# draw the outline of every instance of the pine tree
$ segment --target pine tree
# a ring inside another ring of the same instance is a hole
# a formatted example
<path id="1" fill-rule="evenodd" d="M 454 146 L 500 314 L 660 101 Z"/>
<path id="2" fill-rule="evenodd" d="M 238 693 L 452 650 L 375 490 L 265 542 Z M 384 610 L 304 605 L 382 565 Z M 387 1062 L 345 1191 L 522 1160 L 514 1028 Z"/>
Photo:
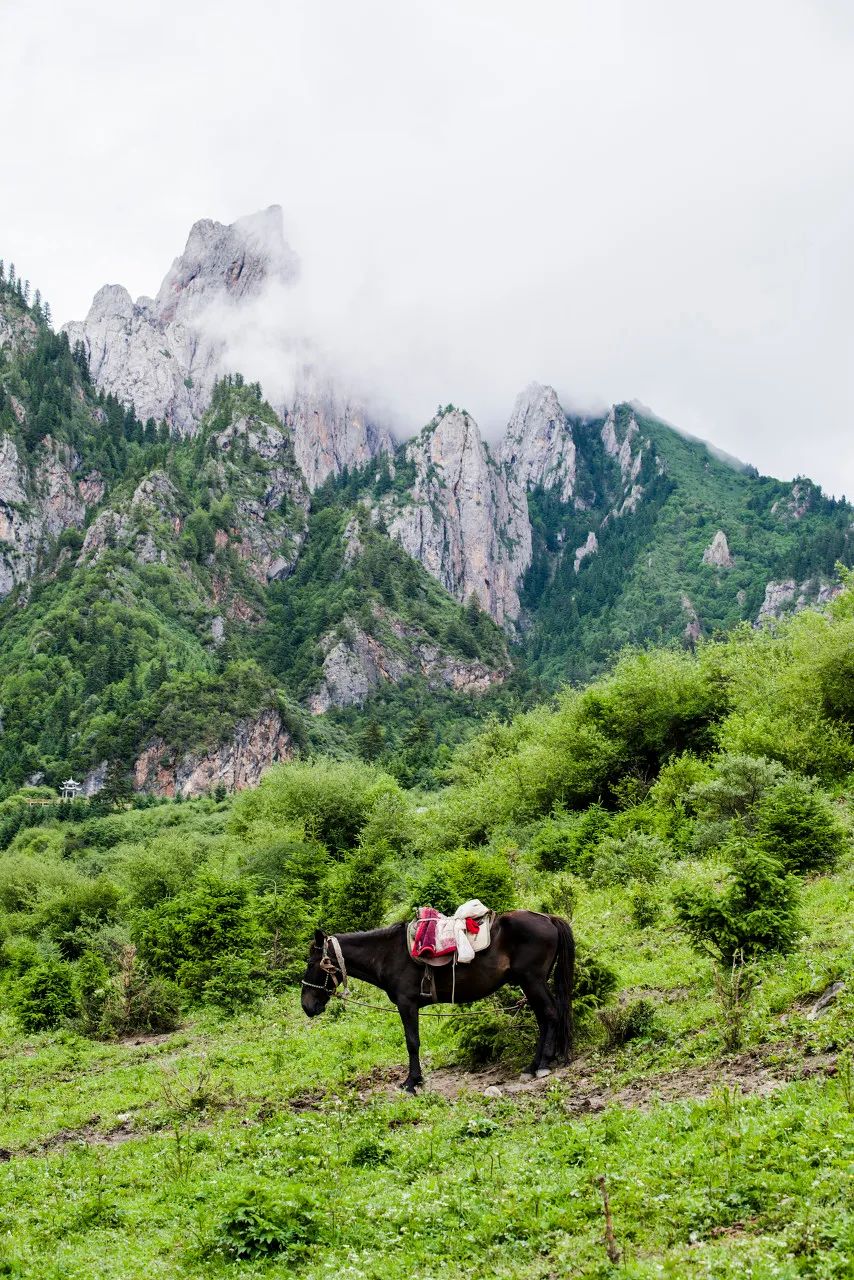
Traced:
<path id="1" fill-rule="evenodd" d="M 127 771 L 122 761 L 116 758 L 110 761 L 107 768 L 104 784 L 99 794 L 99 799 L 104 803 L 116 807 L 123 805 L 132 795 L 132 789 Z"/>

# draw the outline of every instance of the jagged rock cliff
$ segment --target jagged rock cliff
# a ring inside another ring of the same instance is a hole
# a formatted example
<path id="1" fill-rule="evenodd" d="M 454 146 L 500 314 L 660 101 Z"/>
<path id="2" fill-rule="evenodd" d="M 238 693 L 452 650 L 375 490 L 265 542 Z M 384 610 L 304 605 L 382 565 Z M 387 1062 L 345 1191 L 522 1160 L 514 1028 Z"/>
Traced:
<path id="1" fill-rule="evenodd" d="M 277 405 L 292 430 L 297 459 L 311 488 L 345 468 L 359 467 L 393 443 L 389 432 L 373 420 L 367 409 L 345 393 L 332 376 L 319 372 L 320 356 L 309 351 L 310 361 L 305 360 L 306 344 L 292 345 L 279 330 L 280 315 L 298 275 L 298 259 L 285 240 L 281 207 L 275 206 L 226 226 L 206 218 L 193 225 L 184 252 L 174 261 L 155 298 L 132 298 L 121 285 L 105 285 L 96 295 L 86 319 L 64 326 L 71 344 L 82 341 L 96 385 L 134 408 L 141 419 L 165 420 L 175 432 L 193 435 L 210 402 L 216 378 L 233 370 L 235 348 L 244 354 L 246 340 L 241 330 L 247 323 L 270 359 L 281 368 L 277 382 L 294 384 L 293 398 Z"/>
<path id="2" fill-rule="evenodd" d="M 277 709 L 268 708 L 255 717 L 243 719 L 237 723 L 231 737 L 210 750 L 176 756 L 163 739 L 153 739 L 133 764 L 132 775 L 134 787 L 137 791 L 164 796 L 180 796 L 188 798 L 207 793 L 220 785 L 231 791 L 257 786 L 265 770 L 273 764 L 290 759 L 294 753 L 293 743 Z M 102 766 L 87 780 L 86 794 L 97 794 L 107 773 Z"/>
<path id="3" fill-rule="evenodd" d="M 237 320 L 239 305 L 257 298 L 271 280 L 287 286 L 297 278 L 297 260 L 284 238 L 281 209 L 276 206 L 226 226 L 206 218 L 193 225 L 183 254 L 174 261 L 155 298 L 140 297 L 135 303 L 122 285 L 105 285 L 96 295 L 86 319 L 64 326 L 71 343 L 81 341 L 88 355 L 91 375 L 96 384 L 127 404 L 132 404 L 141 419 L 165 420 L 179 433 L 192 433 L 209 402 L 216 378 L 222 373 L 227 333 Z"/>
<path id="4" fill-rule="evenodd" d="M 532 382 L 517 398 L 500 447 L 500 459 L 523 487 L 529 489 L 539 486 L 545 489 L 557 489 L 562 502 L 570 502 L 574 495 L 577 475 L 576 448 L 570 423 L 561 406 L 553 388 Z"/>
<path id="5" fill-rule="evenodd" d="M 35 466 L 27 467 L 12 437 L 0 437 L 0 596 L 6 596 L 15 585 L 31 578 L 48 543 L 70 527 L 82 527 L 88 507 L 96 504 L 103 492 L 103 483 L 97 473 L 75 478 L 81 459 L 71 448 L 47 437 L 41 442 Z"/>
<path id="6" fill-rule="evenodd" d="M 390 432 L 373 418 L 365 406 L 343 395 L 332 379 L 321 375 L 312 367 L 303 367 L 298 374 L 295 396 L 290 407 L 285 406 L 284 415 L 292 432 L 296 457 L 309 488 L 313 490 L 331 475 L 339 475 L 344 468 L 362 467 L 381 452 L 390 452 L 395 446 Z"/>
<path id="7" fill-rule="evenodd" d="M 312 714 L 321 714 L 333 707 L 361 705 L 385 682 L 396 684 L 417 675 L 423 676 L 432 688 L 444 687 L 458 692 L 483 693 L 507 678 L 511 666 L 497 667 L 455 656 L 442 649 L 421 631 L 384 612 L 379 612 L 376 619 L 389 633 L 385 640 L 367 633 L 352 619 L 347 619 L 335 635 L 327 636 L 321 644 L 325 652 L 322 683 L 309 699 L 308 706 Z"/>
<path id="8" fill-rule="evenodd" d="M 473 419 L 464 411 L 450 408 L 431 423 L 405 449 L 405 462 L 414 468 L 414 480 L 404 500 L 389 496 L 379 508 L 391 534 L 461 603 L 473 595 L 499 625 L 511 624 L 520 614 L 518 587 L 531 556 L 531 529 L 524 488 L 515 474 L 494 461 Z"/>

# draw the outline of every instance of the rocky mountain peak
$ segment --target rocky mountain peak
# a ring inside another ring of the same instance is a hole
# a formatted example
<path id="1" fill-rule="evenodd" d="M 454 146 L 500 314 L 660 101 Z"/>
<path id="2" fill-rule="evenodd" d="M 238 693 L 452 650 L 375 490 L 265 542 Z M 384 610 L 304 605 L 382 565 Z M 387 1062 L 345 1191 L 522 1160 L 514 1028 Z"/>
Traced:
<path id="1" fill-rule="evenodd" d="M 206 218 L 196 222 L 190 231 L 184 253 L 176 258 L 162 283 L 154 304 L 161 322 L 168 322 L 180 315 L 184 317 L 197 311 L 200 301 L 205 305 L 219 295 L 235 301 L 257 294 L 271 279 L 286 285 L 296 282 L 300 261 L 285 240 L 281 206 L 274 206 L 226 225 Z"/>
<path id="2" fill-rule="evenodd" d="M 511 625 L 520 613 L 518 588 L 531 557 L 531 530 L 525 492 L 517 477 L 493 460 L 474 419 L 465 411 L 448 406 L 405 449 L 406 461 L 415 467 L 415 479 L 404 501 L 391 497 L 383 503 L 382 513 L 390 533 L 461 603 L 473 595 L 499 625 Z"/>
<path id="3" fill-rule="evenodd" d="M 299 259 L 285 239 L 282 209 L 277 204 L 227 225 L 205 218 L 192 226 L 183 253 L 174 260 L 155 297 L 140 297 L 134 302 L 122 285 L 106 285 L 98 291 L 85 320 L 64 326 L 71 342 L 82 341 L 95 385 L 134 407 L 140 419 L 164 420 L 179 434 L 192 436 L 209 404 L 217 378 L 231 369 L 227 337 L 247 314 L 262 343 L 280 343 L 283 376 L 293 366 L 296 351 L 279 336 L 264 332 L 264 310 L 240 311 L 266 296 L 266 289 L 288 289 L 299 277 Z M 276 406 L 291 426 L 297 459 L 311 489 L 342 470 L 363 465 L 379 452 L 394 447 L 390 433 L 330 375 L 322 374 L 311 350 L 298 372 L 292 401 Z"/>
<path id="4" fill-rule="evenodd" d="M 540 486 L 547 489 L 558 489 L 562 501 L 569 502 L 574 494 L 577 474 L 576 447 L 569 422 L 552 387 L 532 382 L 517 397 L 500 449 L 501 460 L 516 473 L 521 484 L 528 489 Z"/>

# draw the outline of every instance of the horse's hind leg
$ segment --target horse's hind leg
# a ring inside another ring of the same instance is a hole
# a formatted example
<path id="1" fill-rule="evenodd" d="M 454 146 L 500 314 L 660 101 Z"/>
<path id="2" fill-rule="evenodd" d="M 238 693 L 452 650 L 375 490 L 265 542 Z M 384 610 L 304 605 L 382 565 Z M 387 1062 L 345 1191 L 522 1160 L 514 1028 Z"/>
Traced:
<path id="1" fill-rule="evenodd" d="M 533 1060 L 529 1067 L 523 1074 L 535 1077 L 539 1074 L 548 1074 L 548 1068 L 555 1056 L 555 1046 L 557 1007 L 550 989 L 545 979 L 522 983 L 522 989 L 536 1017 L 539 1031 L 538 1039 Z"/>
<path id="2" fill-rule="evenodd" d="M 401 1087 L 407 1092 L 414 1093 L 417 1087 L 423 1083 L 423 1077 L 420 1064 L 419 1005 L 400 1002 L 397 1007 L 403 1024 L 409 1060 L 409 1069 L 407 1078 Z"/>

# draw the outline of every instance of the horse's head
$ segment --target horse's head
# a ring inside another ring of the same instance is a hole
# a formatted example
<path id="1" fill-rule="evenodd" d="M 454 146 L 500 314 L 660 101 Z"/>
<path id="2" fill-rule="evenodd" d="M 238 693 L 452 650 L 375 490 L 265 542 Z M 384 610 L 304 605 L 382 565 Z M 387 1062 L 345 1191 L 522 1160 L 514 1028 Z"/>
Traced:
<path id="1" fill-rule="evenodd" d="M 308 1017 L 314 1017 L 322 1013 L 341 979 L 337 966 L 329 955 L 329 939 L 322 929 L 317 929 L 310 947 L 306 969 L 302 982 L 302 992 L 301 1001 L 303 1010 Z"/>

